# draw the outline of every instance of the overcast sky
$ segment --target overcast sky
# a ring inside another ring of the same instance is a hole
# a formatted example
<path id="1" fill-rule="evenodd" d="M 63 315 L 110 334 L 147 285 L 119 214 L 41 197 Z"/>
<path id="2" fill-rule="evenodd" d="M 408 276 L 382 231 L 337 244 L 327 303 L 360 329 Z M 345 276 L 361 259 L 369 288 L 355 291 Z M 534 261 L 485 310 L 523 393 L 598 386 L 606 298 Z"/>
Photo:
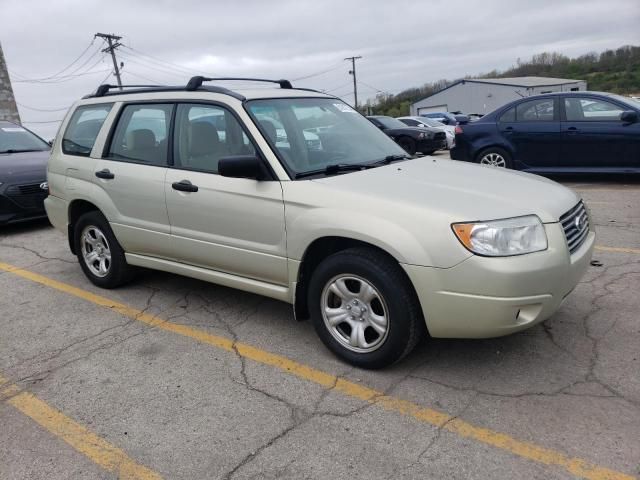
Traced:
<path id="1" fill-rule="evenodd" d="M 192 0 L 171 1 L 151 0 L 121 1 L 65 0 L 0 0 L 0 39 L 11 74 L 15 94 L 24 124 L 49 139 L 55 134 L 57 123 L 37 123 L 63 118 L 65 107 L 103 82 L 113 83 L 111 58 L 99 52 L 104 46 L 99 38 L 90 46 L 95 32 L 114 33 L 123 37 L 117 58 L 124 63 L 123 83 L 147 83 L 184 84 L 192 74 L 300 79 L 295 85 L 327 90 L 353 103 L 349 64 L 343 60 L 346 56 L 362 55 L 357 64 L 360 101 L 374 97 L 377 90 L 393 93 L 442 78 L 451 79 L 509 67 L 516 61 L 544 51 L 557 51 L 570 56 L 631 44 L 640 44 L 640 0 L 478 0 L 369 1 L 300 0 L 242 1 Z M 82 57 L 69 68 L 54 77 L 88 48 Z"/>

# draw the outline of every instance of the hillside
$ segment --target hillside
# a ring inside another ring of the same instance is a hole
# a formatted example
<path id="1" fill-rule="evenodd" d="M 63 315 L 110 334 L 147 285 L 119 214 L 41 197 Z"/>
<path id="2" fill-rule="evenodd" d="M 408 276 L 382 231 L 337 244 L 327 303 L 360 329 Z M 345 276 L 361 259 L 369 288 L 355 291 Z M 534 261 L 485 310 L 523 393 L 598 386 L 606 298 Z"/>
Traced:
<path id="1" fill-rule="evenodd" d="M 624 46 L 614 50 L 609 50 L 599 53 L 592 52 L 575 58 L 570 58 L 556 52 L 547 52 L 535 55 L 528 61 L 517 60 L 516 65 L 504 71 L 494 71 L 465 78 L 493 78 L 527 76 L 540 76 L 562 78 L 582 79 L 587 81 L 589 90 L 605 91 L 623 94 L 640 93 L 640 46 Z M 369 105 L 374 113 L 393 116 L 408 115 L 410 104 L 434 93 L 458 80 L 443 80 L 425 84 L 421 87 L 410 88 L 395 95 L 378 95 L 375 104 Z"/>

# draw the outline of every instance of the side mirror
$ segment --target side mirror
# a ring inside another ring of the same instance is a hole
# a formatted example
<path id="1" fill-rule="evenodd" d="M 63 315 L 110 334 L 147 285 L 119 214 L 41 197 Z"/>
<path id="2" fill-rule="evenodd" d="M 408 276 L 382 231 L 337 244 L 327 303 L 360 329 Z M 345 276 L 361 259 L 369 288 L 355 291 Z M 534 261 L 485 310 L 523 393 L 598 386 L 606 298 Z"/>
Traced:
<path id="1" fill-rule="evenodd" d="M 623 111 L 620 117 L 620 120 L 625 123 L 634 123 L 638 122 L 638 113 L 632 110 L 627 110 L 629 111 Z"/>
<path id="2" fill-rule="evenodd" d="M 263 161 L 255 155 L 238 155 L 220 158 L 218 165 L 218 171 L 221 176 L 236 178 L 246 178 L 258 180 L 266 180 L 270 178 L 269 172 Z"/>

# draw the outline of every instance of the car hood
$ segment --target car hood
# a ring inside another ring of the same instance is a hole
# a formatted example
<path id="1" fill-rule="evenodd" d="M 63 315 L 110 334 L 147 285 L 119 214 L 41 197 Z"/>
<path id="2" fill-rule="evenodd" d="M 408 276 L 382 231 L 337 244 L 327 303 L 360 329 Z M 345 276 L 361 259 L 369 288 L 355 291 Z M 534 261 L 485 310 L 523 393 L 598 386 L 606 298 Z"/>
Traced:
<path id="1" fill-rule="evenodd" d="M 554 223 L 580 200 L 577 194 L 564 186 L 540 176 L 462 162 L 425 157 L 358 172 L 313 180 L 331 189 L 341 190 L 369 198 L 371 202 L 366 208 L 374 207 L 382 202 L 391 203 L 400 208 L 417 211 L 426 209 L 445 217 L 448 223 L 481 220 L 488 220 L 535 214 L 545 223 Z"/>
<path id="2" fill-rule="evenodd" d="M 44 181 L 46 177 L 46 172 L 47 164 L 50 152 L 48 150 L 44 151 L 25 152 L 6 154 L 0 154 L 0 182 L 5 183 L 32 182 Z"/>

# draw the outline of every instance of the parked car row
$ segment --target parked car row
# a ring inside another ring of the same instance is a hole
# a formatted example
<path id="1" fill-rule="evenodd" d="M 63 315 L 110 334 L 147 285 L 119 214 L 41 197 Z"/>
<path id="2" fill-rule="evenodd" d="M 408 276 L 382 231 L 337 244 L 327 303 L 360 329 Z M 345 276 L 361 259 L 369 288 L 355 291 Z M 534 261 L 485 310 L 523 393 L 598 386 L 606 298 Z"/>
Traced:
<path id="1" fill-rule="evenodd" d="M 395 141 L 408 153 L 412 155 L 418 152 L 428 155 L 432 154 L 437 150 L 447 148 L 447 135 L 444 129 L 425 126 L 410 126 L 397 119 L 387 116 L 369 116 L 368 119 L 376 126 Z"/>

